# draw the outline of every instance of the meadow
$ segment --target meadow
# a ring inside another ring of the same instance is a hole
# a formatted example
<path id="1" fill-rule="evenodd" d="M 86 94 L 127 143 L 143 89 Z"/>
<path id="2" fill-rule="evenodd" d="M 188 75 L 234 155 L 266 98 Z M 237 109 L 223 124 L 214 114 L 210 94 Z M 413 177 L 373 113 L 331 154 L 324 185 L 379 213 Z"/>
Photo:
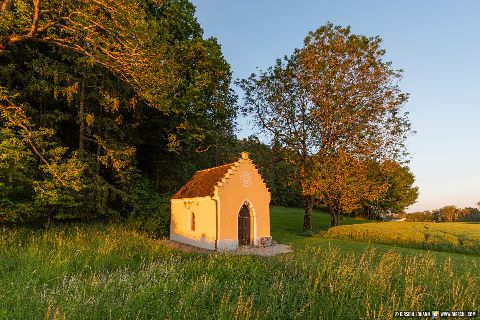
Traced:
<path id="1" fill-rule="evenodd" d="M 480 223 L 467 222 L 445 223 L 419 222 L 387 222 L 377 223 L 373 222 L 363 224 L 359 226 L 349 225 L 339 226 L 320 233 L 319 236 L 327 238 L 360 241 L 371 243 L 379 243 L 434 250 L 441 251 L 480 254 Z"/>
<path id="2" fill-rule="evenodd" d="M 381 244 L 370 244 L 359 241 L 326 238 L 320 233 L 328 228 L 329 216 L 316 210 L 313 220 L 318 236 L 308 237 L 302 235 L 302 209 L 272 207 L 271 220 L 273 238 L 280 242 L 290 244 L 295 252 L 273 257 L 241 256 L 219 253 L 187 252 L 180 251 L 146 235 L 117 224 L 80 224 L 56 225 L 48 231 L 26 228 L 0 228 L 0 318 L 7 319 L 212 319 L 392 319 L 394 310 L 478 310 L 480 302 L 480 255 L 432 251 Z M 345 219 L 343 223 L 357 229 L 372 224 L 363 220 Z"/>

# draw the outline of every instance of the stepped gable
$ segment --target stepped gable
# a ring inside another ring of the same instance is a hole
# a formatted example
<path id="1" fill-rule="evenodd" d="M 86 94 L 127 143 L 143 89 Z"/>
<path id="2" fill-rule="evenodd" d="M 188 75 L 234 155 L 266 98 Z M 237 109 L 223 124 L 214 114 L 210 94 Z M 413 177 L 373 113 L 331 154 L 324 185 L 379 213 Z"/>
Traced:
<path id="1" fill-rule="evenodd" d="M 215 187 L 225 176 L 228 172 L 236 163 L 228 164 L 212 168 L 197 171 L 178 192 L 173 195 L 171 199 L 193 198 L 198 197 L 213 196 Z"/>

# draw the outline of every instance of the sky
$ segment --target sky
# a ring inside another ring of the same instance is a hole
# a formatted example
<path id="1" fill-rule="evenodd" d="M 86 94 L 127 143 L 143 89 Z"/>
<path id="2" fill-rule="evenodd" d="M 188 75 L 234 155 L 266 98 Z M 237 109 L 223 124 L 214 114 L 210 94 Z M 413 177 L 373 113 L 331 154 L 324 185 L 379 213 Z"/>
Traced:
<path id="1" fill-rule="evenodd" d="M 404 109 L 410 113 L 410 119 L 416 132 L 408 141 L 408 148 L 411 154 L 410 168 L 416 177 L 416 185 L 420 190 L 419 200 L 406 211 L 429 210 L 452 204 L 460 207 L 475 206 L 480 198 L 480 1 L 473 0 L 425 1 L 412 0 L 392 1 L 357 0 L 347 1 L 279 0 L 194 0 L 197 18 L 204 30 L 204 36 L 217 38 L 226 59 L 230 63 L 234 79 L 247 77 L 258 69 L 263 70 L 274 64 L 275 59 L 292 53 L 295 48 L 300 48 L 306 35 L 329 21 L 336 25 L 351 26 L 352 33 L 382 37 L 387 60 L 392 61 L 394 68 L 404 70 L 404 77 L 401 83 L 402 91 L 410 93 L 410 98 Z M 245 137 L 257 132 L 251 126 L 250 121 L 240 118 L 238 136 Z M 235 89 L 241 97 L 240 89 Z"/>

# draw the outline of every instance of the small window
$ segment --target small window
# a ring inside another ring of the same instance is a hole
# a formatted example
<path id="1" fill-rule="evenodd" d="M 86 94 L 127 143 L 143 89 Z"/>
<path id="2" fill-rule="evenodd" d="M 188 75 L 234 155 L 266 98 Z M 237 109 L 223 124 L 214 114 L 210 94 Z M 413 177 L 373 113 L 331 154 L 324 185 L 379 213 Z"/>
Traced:
<path id="1" fill-rule="evenodd" d="M 191 231 L 195 231 L 195 213 L 192 212 L 191 215 L 191 219 L 190 223 L 191 227 Z"/>

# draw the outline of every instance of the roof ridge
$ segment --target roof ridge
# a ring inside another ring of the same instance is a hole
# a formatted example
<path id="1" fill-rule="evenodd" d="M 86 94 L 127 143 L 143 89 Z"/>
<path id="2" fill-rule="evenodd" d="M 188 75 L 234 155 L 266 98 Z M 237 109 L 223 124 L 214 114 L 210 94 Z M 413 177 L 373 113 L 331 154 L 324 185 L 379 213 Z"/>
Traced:
<path id="1" fill-rule="evenodd" d="M 215 186 L 218 186 L 227 175 L 235 166 L 237 162 L 229 163 L 223 165 L 196 171 L 190 179 L 186 182 L 184 186 L 173 195 L 171 199 L 189 198 L 209 196 L 213 196 L 214 194 Z"/>
<path id="2" fill-rule="evenodd" d="M 253 165 L 257 174 L 261 176 L 257 168 L 249 158 L 247 152 L 242 152 L 242 157 L 233 162 L 210 168 L 199 170 L 196 171 L 184 185 L 184 186 L 173 195 L 170 199 L 193 198 L 197 197 L 214 196 L 215 188 L 221 186 L 229 180 L 231 176 L 236 173 L 243 162 L 247 161 Z M 262 181 L 265 186 L 267 186 L 262 176 Z"/>
<path id="3" fill-rule="evenodd" d="M 196 171 L 196 173 L 199 172 L 207 171 L 217 169 L 221 167 L 228 166 L 232 166 L 236 163 L 234 162 L 230 163 L 228 163 L 226 164 L 213 167 L 199 170 Z"/>

